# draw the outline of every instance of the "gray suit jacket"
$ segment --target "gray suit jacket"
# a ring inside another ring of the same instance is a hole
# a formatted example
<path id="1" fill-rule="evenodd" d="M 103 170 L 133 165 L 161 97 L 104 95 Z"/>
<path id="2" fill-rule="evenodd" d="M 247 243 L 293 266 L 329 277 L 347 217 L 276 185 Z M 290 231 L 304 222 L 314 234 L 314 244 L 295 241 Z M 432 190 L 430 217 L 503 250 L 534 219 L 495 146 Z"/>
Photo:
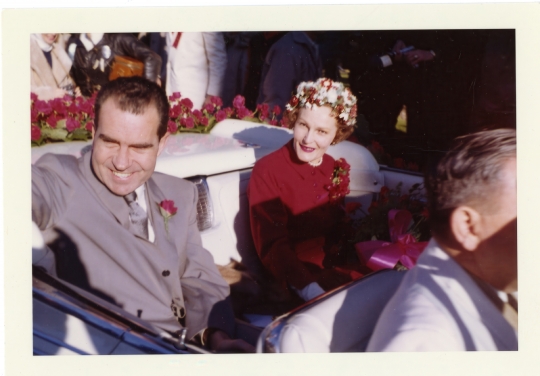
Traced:
<path id="1" fill-rule="evenodd" d="M 477 350 L 517 350 L 518 346 L 517 333 L 504 318 L 493 302 L 489 299 L 464 269 L 439 247 L 433 238 L 417 261 L 417 265 L 407 273 L 395 294 L 386 306 L 378 321 L 366 351 L 438 351 Z"/>
<path id="2" fill-rule="evenodd" d="M 32 217 L 42 231 L 45 241 L 55 254 L 58 277 L 68 281 L 118 305 L 127 311 L 166 330 L 175 331 L 186 325 L 189 339 L 207 326 L 222 329 L 230 335 L 234 335 L 234 316 L 228 300 L 229 288 L 219 273 L 209 252 L 203 248 L 196 221 L 197 189 L 190 182 L 155 172 L 146 184 L 149 205 L 148 212 L 155 234 L 155 243 L 135 235 L 129 219 L 129 209 L 123 197 L 114 195 L 95 176 L 91 167 L 91 151 L 78 160 L 71 156 L 46 154 L 32 168 Z M 169 221 L 169 229 L 166 233 L 164 220 L 159 210 L 159 203 L 165 199 L 174 201 L 178 211 Z"/>

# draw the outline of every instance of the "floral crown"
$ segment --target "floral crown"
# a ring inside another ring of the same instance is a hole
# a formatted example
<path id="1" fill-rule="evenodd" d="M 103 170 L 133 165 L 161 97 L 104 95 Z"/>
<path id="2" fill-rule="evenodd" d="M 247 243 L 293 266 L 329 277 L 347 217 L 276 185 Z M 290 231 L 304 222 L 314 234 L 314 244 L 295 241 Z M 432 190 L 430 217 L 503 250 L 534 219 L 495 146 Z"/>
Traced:
<path id="1" fill-rule="evenodd" d="M 333 112 L 337 114 L 337 121 L 342 124 L 348 126 L 354 126 L 356 122 L 357 110 L 357 100 L 350 90 L 351 89 L 345 87 L 342 83 L 333 81 L 327 78 L 320 78 L 315 82 L 303 82 L 298 85 L 297 92 L 286 105 L 286 109 L 288 113 L 292 111 L 296 108 L 301 108 L 305 107 L 310 109 L 314 104 L 318 106 L 328 105 L 332 108 Z"/>

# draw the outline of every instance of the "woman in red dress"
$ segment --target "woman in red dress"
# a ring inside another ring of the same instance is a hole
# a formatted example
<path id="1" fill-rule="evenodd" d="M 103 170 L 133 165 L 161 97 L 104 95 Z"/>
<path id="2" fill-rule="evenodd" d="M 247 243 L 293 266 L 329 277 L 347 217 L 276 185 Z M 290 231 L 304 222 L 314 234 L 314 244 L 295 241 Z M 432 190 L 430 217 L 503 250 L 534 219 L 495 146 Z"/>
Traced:
<path id="1" fill-rule="evenodd" d="M 336 161 L 326 153 L 328 147 L 345 139 L 352 133 L 356 118 L 356 98 L 342 84 L 322 78 L 315 82 L 302 82 L 287 105 L 286 115 L 294 132 L 293 139 L 280 149 L 261 159 L 254 165 L 248 189 L 252 235 L 259 257 L 266 268 L 284 288 L 290 288 L 302 298 L 308 300 L 329 290 L 361 276 L 359 264 L 346 249 L 343 239 L 343 197 L 348 191 L 348 175 L 335 174 L 341 166 L 341 172 L 349 168 L 344 160 Z"/>

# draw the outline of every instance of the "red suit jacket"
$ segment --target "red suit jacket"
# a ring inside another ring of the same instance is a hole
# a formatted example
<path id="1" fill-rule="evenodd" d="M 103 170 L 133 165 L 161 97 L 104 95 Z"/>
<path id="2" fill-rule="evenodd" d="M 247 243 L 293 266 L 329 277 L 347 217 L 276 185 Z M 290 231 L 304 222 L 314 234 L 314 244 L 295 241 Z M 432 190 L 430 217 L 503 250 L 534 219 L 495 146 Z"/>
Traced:
<path id="1" fill-rule="evenodd" d="M 259 160 L 253 169 L 247 192 L 250 206 L 251 228 L 256 249 L 263 264 L 284 287 L 289 286 L 301 289 L 312 282 L 318 282 L 323 289 L 327 290 L 351 280 L 350 274 L 337 271 L 334 267 L 344 263 L 344 255 L 340 245 L 342 230 L 341 222 L 344 213 L 340 206 L 329 202 L 329 193 L 325 186 L 330 184 L 334 168 L 334 159 L 328 155 L 324 155 L 321 166 L 315 167 L 298 160 L 291 141 L 278 150 Z"/>

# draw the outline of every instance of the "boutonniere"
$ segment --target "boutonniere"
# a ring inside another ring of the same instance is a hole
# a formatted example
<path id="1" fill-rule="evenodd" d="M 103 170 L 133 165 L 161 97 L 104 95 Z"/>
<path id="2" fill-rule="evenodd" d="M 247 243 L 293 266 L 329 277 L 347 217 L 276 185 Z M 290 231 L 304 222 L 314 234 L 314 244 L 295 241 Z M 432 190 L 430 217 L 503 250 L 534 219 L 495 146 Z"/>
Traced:
<path id="1" fill-rule="evenodd" d="M 168 221 L 177 213 L 177 209 L 174 205 L 174 201 L 172 200 L 163 200 L 159 205 L 160 212 L 164 219 L 165 223 L 165 228 L 168 235 Z"/>
<path id="2" fill-rule="evenodd" d="M 343 157 L 337 160 L 335 160 L 334 169 L 331 179 L 331 184 L 325 186 L 329 193 L 330 202 L 336 202 L 347 195 L 350 191 L 349 186 L 350 181 L 349 174 L 350 170 L 350 166 Z"/>

